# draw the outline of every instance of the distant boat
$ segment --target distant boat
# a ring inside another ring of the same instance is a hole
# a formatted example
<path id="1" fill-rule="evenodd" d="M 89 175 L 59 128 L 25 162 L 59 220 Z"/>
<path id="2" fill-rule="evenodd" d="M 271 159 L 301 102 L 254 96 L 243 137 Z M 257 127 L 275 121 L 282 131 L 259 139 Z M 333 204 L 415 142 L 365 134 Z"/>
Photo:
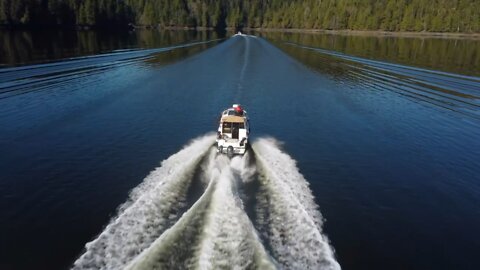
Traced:
<path id="1" fill-rule="evenodd" d="M 243 155 L 246 151 L 248 144 L 248 138 L 250 130 L 249 125 L 249 120 L 246 111 L 238 104 L 234 104 L 231 108 L 224 110 L 221 115 L 219 126 L 217 132 L 217 137 L 216 141 L 217 145 L 217 152 L 226 154 L 231 157 L 236 154 Z"/>

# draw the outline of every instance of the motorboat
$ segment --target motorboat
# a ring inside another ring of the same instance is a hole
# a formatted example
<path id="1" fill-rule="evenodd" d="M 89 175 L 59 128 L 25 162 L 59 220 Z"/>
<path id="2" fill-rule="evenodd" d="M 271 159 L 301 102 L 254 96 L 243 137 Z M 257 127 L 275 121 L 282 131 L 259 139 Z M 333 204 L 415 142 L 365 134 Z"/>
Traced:
<path id="1" fill-rule="evenodd" d="M 239 104 L 233 104 L 232 107 L 225 110 L 221 113 L 219 126 L 217 132 L 217 137 L 216 141 L 217 145 L 217 152 L 220 153 L 226 154 L 231 157 L 236 154 L 244 155 L 248 146 L 248 137 L 250 132 L 248 114 Z"/>

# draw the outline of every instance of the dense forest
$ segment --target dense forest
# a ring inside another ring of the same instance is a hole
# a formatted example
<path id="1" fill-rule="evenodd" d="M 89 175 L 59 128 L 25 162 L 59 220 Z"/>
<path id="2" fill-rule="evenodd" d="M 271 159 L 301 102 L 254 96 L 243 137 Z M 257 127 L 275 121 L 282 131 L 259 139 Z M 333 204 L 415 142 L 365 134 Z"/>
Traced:
<path id="1" fill-rule="evenodd" d="M 93 26 L 97 27 L 138 25 L 160 27 L 205 27 L 222 29 L 226 27 L 321 29 L 379 30 L 392 31 L 474 32 L 480 32 L 480 0 L 243 0 L 73 0 L 0 0 L 0 24 L 6 26 L 21 26 L 34 27 L 57 26 L 65 27 L 82 26 Z"/>

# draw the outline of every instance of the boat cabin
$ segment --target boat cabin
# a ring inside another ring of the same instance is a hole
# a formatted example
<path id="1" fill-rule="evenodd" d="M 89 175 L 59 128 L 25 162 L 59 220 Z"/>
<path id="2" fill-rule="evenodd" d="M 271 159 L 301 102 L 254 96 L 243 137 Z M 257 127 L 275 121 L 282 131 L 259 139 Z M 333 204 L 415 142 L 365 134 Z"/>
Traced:
<path id="1" fill-rule="evenodd" d="M 247 114 L 240 105 L 234 104 L 233 107 L 223 111 L 221 115 L 220 122 L 217 132 L 217 143 L 219 152 L 223 152 L 223 150 L 227 150 L 230 146 L 232 153 L 238 154 L 242 154 L 245 152 L 245 148 L 248 141 L 249 129 L 249 124 Z"/>

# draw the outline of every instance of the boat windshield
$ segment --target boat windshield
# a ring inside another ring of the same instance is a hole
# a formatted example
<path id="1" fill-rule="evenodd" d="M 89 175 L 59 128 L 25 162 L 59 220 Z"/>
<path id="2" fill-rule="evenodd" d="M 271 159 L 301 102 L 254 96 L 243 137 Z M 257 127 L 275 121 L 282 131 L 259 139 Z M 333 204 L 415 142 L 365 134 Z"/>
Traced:
<path id="1" fill-rule="evenodd" d="M 234 110 L 228 110 L 227 114 L 230 116 L 242 116 L 244 115 L 244 111 L 239 111 L 241 112 Z"/>

